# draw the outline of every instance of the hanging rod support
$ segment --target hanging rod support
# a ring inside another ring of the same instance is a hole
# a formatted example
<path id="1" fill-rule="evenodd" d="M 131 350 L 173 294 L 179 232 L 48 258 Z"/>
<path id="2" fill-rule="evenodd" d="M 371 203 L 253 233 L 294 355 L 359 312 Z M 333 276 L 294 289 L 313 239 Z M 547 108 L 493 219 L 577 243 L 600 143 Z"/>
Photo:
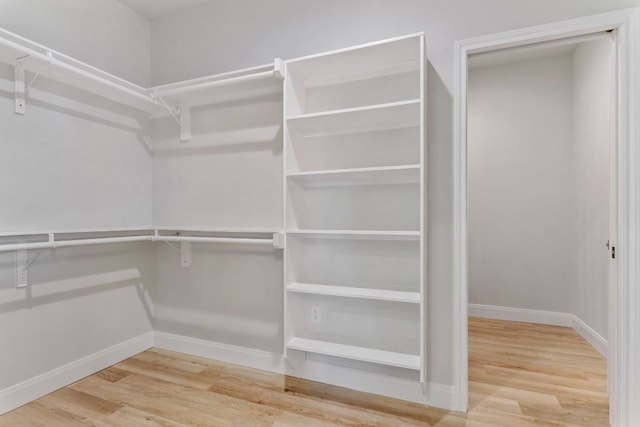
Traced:
<path id="1" fill-rule="evenodd" d="M 16 59 L 14 87 L 15 97 L 15 114 L 25 115 L 26 111 L 26 97 L 35 81 L 51 64 L 53 60 L 53 56 L 52 52 L 48 51 L 46 53 L 46 59 L 32 78 L 26 85 L 25 82 L 25 75 L 24 60 L 30 56 L 28 55 Z"/>
<path id="2" fill-rule="evenodd" d="M 182 254 L 181 250 L 175 247 L 171 242 L 165 241 L 163 242 L 167 244 L 167 245 L 177 253 L 181 255 L 183 255 Z"/>
<path id="3" fill-rule="evenodd" d="M 152 92 L 151 95 L 154 100 L 162 105 L 176 122 L 180 129 L 180 141 L 185 142 L 191 140 L 191 109 L 184 105 L 173 109 L 164 99 L 163 97 Z"/>
<path id="4" fill-rule="evenodd" d="M 26 111 L 26 104 L 25 81 L 25 72 L 23 62 L 22 63 L 23 58 L 17 58 L 14 70 L 15 75 L 14 78 L 14 85 L 15 107 L 15 113 L 17 114 L 24 115 Z"/>
<path id="5" fill-rule="evenodd" d="M 40 67 L 26 87 L 25 91 L 25 95 L 27 95 L 33 84 L 36 80 L 41 74 L 43 72 L 50 66 L 53 60 L 53 56 L 52 52 L 48 51 L 46 53 L 47 59 L 46 61 L 42 63 Z"/>

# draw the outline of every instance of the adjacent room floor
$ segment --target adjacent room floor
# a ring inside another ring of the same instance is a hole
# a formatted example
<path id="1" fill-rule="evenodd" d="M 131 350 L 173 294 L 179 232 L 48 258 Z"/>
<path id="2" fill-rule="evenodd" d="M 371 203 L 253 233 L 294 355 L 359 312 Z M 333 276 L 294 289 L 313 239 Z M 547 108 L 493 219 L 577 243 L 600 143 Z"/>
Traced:
<path id="1" fill-rule="evenodd" d="M 571 328 L 504 321 L 469 318 L 470 399 L 469 414 L 464 415 L 338 388 L 238 366 L 156 349 L 149 350 L 0 417 L 0 426 L 189 426 L 358 426 L 367 425 L 388 426 L 409 425 L 432 426 L 608 426 L 608 400 L 606 392 L 606 360 Z"/>

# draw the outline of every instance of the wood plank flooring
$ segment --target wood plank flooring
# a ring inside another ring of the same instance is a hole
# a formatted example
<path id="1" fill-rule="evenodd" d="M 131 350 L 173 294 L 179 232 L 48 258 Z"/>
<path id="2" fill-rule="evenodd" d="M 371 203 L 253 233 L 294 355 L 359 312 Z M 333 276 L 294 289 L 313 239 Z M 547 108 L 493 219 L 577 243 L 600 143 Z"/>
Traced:
<path id="1" fill-rule="evenodd" d="M 0 417 L 0 427 L 43 426 L 169 426 L 364 426 L 479 426 L 608 426 L 608 401 L 606 393 L 606 361 L 576 333 L 569 328 L 472 318 L 469 322 L 470 346 L 470 402 L 468 414 L 455 413 L 233 365 L 156 349 L 149 350 Z"/>

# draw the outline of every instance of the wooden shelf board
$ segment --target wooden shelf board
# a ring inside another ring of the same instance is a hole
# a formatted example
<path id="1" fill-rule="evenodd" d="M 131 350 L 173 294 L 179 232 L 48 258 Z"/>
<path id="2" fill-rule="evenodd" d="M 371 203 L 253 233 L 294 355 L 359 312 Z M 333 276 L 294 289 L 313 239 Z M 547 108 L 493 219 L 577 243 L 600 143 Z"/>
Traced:
<path id="1" fill-rule="evenodd" d="M 420 370 L 420 357 L 416 355 L 407 354 L 369 348 L 308 339 L 295 337 L 287 343 L 287 348 L 294 350 L 306 351 L 319 354 L 356 360 L 360 361 L 416 370 Z"/>
<path id="2" fill-rule="evenodd" d="M 420 99 L 404 101 L 353 108 L 301 115 L 287 118 L 287 122 L 305 136 L 316 136 L 336 134 L 356 133 L 369 131 L 413 127 L 420 126 Z"/>
<path id="3" fill-rule="evenodd" d="M 305 187 L 341 186 L 360 185 L 374 185 L 395 184 L 416 183 L 420 183 L 420 165 L 405 165 L 401 166 L 394 166 L 329 170 L 322 170 L 305 172 L 291 173 L 287 175 L 289 179 Z"/>
<path id="4" fill-rule="evenodd" d="M 328 285 L 301 283 L 293 283 L 287 286 L 287 290 L 291 292 L 351 298 L 367 299 L 384 301 L 408 303 L 415 303 L 419 304 L 421 299 L 419 292 L 396 291 L 367 288 L 352 287 Z"/>
<path id="5" fill-rule="evenodd" d="M 328 238 L 351 239 L 380 240 L 400 240 L 419 241 L 421 233 L 418 231 L 391 231 L 369 230 L 338 230 L 316 229 L 288 229 L 287 234 L 310 238 Z"/>

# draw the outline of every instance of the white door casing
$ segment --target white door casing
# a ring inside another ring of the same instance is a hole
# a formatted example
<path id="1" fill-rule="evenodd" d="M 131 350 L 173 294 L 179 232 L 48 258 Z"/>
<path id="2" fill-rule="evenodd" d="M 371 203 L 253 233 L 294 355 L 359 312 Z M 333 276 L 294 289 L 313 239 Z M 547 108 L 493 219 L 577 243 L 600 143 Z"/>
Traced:
<path id="1" fill-rule="evenodd" d="M 466 411 L 468 404 L 468 350 L 467 319 L 468 313 L 467 240 L 467 62 L 469 54 L 566 38 L 611 29 L 616 30 L 617 63 L 615 67 L 615 96 L 612 100 L 612 111 L 616 111 L 613 146 L 615 150 L 612 185 L 613 195 L 611 243 L 616 247 L 616 260 L 611 262 L 609 316 L 609 373 L 610 419 L 612 426 L 636 426 L 640 425 L 640 355 L 640 243 L 638 221 L 640 214 L 640 134 L 638 125 L 640 101 L 640 52 L 639 9 L 626 9 L 618 11 L 459 41 L 455 43 L 454 127 L 453 167 L 454 177 L 454 243 L 453 247 L 454 311 L 454 405 L 456 410 Z"/>

